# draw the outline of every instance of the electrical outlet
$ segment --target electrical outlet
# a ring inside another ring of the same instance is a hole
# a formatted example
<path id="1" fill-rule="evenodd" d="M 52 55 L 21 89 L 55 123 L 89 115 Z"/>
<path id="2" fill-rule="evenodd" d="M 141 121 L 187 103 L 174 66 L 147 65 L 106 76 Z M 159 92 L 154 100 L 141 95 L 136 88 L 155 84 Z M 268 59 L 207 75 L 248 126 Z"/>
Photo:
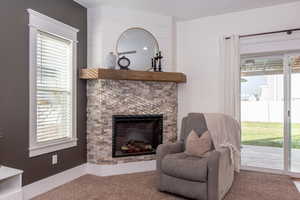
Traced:
<path id="1" fill-rule="evenodd" d="M 56 153 L 55 155 L 52 155 L 52 165 L 56 165 L 58 161 L 58 157 Z"/>

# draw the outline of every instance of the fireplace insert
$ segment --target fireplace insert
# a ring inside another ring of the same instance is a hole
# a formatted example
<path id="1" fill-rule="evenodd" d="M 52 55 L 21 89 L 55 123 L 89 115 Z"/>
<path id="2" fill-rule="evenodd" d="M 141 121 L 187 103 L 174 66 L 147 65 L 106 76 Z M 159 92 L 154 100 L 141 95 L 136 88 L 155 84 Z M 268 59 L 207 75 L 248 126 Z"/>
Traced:
<path id="1" fill-rule="evenodd" d="M 162 143 L 163 139 L 163 115 L 113 115 L 113 142 L 112 149 L 113 157 L 117 157 L 134 156 L 142 155 L 155 154 L 156 149 L 158 145 Z"/>

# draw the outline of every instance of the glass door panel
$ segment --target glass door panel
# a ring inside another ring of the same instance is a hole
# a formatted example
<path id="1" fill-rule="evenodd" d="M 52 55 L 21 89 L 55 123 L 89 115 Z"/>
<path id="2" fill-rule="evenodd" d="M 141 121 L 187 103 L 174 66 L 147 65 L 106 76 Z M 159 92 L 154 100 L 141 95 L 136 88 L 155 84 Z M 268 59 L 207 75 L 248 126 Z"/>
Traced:
<path id="1" fill-rule="evenodd" d="M 256 57 L 242 58 L 241 63 L 241 117 L 242 139 L 242 165 L 245 166 L 284 170 L 284 152 L 283 148 L 284 140 L 284 74 L 283 65 L 284 61 L 283 56 L 275 56 L 273 57 Z"/>
<path id="2" fill-rule="evenodd" d="M 290 147 L 289 152 L 290 150 L 290 170 L 293 172 L 300 172 L 300 54 L 298 55 L 288 56 L 289 64 L 291 73 L 290 77 L 290 99 L 291 115 L 290 119 L 291 123 L 290 127 L 291 131 L 289 135 L 290 141 L 289 140 Z"/>

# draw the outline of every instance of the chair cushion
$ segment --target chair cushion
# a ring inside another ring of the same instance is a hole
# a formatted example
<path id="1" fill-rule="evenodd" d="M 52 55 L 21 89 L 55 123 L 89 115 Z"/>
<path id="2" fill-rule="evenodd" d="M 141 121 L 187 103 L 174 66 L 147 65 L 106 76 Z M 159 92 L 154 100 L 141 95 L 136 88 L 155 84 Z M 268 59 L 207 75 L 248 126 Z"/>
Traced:
<path id="1" fill-rule="evenodd" d="M 162 165 L 161 167 L 163 172 L 168 175 L 187 180 L 194 181 L 203 182 L 207 182 L 207 164 L 208 160 L 207 156 L 204 155 L 204 157 L 199 157 L 189 156 L 184 153 L 178 153 L 174 154 L 169 154 L 164 157 L 162 161 Z"/>

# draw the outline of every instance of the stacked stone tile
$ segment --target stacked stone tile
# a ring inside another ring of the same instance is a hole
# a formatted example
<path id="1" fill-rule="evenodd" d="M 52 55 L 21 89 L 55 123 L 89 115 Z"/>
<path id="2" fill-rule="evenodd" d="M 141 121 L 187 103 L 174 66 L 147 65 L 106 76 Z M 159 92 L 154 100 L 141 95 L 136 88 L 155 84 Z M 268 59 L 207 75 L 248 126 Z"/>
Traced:
<path id="1" fill-rule="evenodd" d="M 138 81 L 116 80 L 89 80 L 87 86 L 87 96 L 88 100 L 87 107 L 87 155 L 89 163 L 100 164 L 113 164 L 151 160 L 155 159 L 155 155 L 148 155 L 117 158 L 112 158 L 112 115 L 133 115 L 156 114 L 163 114 L 163 143 L 176 141 L 177 137 L 177 84 L 169 82 L 156 82 Z"/>

